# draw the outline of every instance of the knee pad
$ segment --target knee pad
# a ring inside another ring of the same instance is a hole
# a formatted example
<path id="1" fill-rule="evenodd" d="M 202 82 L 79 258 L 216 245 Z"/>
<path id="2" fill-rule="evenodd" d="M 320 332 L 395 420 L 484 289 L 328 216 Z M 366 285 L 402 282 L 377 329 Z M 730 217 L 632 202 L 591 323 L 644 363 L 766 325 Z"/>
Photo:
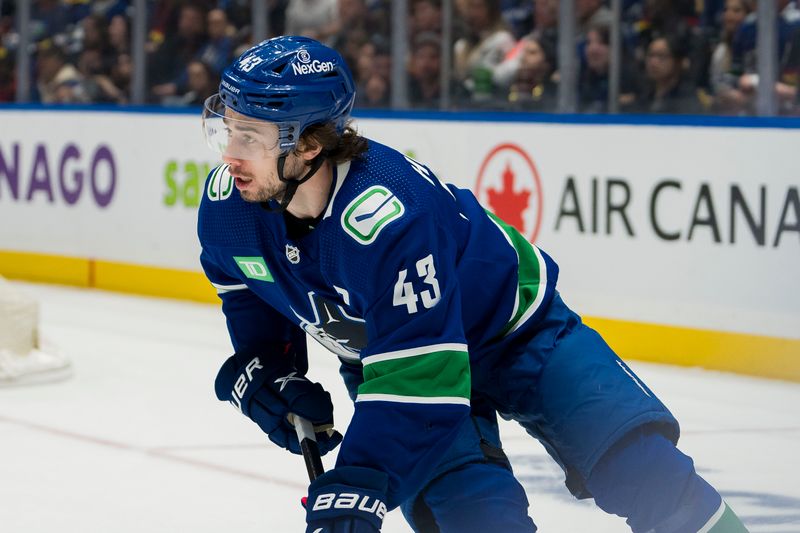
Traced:
<path id="1" fill-rule="evenodd" d="M 527 513 L 528 501 L 523 488 L 509 470 L 499 465 L 488 463 L 472 463 L 450 472 L 431 483 L 414 503 L 402 510 L 416 533 L 485 533 L 489 531 L 499 531 L 505 533 L 535 533 L 536 527 Z"/>
<path id="2" fill-rule="evenodd" d="M 594 497 L 597 505 L 606 512 L 625 517 L 633 532 L 676 533 L 696 533 L 720 507 L 721 498 L 717 491 L 696 473 L 692 459 L 678 450 L 673 443 L 659 433 L 644 427 L 633 431 L 616 444 L 600 459 L 587 480 L 586 485 Z"/>

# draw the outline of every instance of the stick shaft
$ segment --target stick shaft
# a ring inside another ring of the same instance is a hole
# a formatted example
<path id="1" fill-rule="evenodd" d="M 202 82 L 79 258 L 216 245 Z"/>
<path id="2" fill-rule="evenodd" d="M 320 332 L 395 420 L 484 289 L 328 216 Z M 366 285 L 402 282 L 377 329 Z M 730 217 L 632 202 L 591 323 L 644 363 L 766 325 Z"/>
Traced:
<path id="1" fill-rule="evenodd" d="M 309 478 L 310 481 L 314 481 L 318 477 L 324 473 L 324 468 L 322 463 L 318 445 L 316 441 L 313 426 L 310 422 L 298 416 L 294 416 L 294 421 L 295 427 Z"/>

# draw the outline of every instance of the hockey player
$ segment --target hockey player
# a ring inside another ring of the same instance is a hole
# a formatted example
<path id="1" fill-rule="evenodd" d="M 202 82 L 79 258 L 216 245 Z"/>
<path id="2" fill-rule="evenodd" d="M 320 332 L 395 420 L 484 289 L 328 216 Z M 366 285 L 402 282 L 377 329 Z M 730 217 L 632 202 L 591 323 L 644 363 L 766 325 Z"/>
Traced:
<path id="1" fill-rule="evenodd" d="M 224 71 L 218 94 L 207 100 L 202 121 L 209 144 L 221 152 L 224 163 L 209 174 L 198 222 L 202 267 L 220 295 L 235 353 L 224 363 L 216 379 L 216 394 L 256 422 L 276 444 L 299 454 L 299 445 L 287 415 L 294 413 L 313 422 L 322 454 L 341 444 L 335 467 L 311 483 L 307 502 L 307 533 L 375 533 L 387 511 L 399 506 L 415 532 L 531 532 L 537 529 L 527 513 L 528 501 L 500 446 L 496 414 L 521 424 L 564 469 L 569 490 L 578 498 L 592 497 L 602 510 L 624 516 L 633 531 L 739 533 L 746 529 L 713 488 L 696 473 L 692 460 L 677 449 L 679 424 L 654 394 L 562 300 L 556 289 L 557 265 L 548 255 L 480 206 L 471 192 L 441 183 L 428 167 L 388 147 L 359 136 L 349 124 L 355 84 L 339 53 L 307 37 L 278 37 L 249 49 Z M 356 409 L 344 437 L 331 430 L 334 410 L 327 391 L 307 379 L 306 333 L 335 354 Z"/>

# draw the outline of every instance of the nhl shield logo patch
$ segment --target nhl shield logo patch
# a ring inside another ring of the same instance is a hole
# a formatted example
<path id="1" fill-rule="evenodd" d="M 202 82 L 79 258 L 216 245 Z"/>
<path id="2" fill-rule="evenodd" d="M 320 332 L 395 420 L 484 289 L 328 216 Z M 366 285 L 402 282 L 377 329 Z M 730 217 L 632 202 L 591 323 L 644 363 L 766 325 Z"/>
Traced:
<path id="1" fill-rule="evenodd" d="M 295 246 L 290 245 L 286 244 L 285 248 L 286 256 L 290 263 L 294 264 L 298 264 L 300 261 L 300 253 L 299 249 Z"/>

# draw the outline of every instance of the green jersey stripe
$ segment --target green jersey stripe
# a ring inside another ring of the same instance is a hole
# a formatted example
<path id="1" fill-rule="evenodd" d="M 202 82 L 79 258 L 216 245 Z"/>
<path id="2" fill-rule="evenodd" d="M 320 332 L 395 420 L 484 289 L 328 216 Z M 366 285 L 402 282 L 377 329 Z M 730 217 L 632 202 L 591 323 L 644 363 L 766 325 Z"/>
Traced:
<path id="1" fill-rule="evenodd" d="M 362 358 L 362 364 L 365 366 L 383 361 L 411 357 L 428 353 L 443 351 L 461 351 L 466 352 L 468 348 L 466 344 L 460 343 L 443 343 L 445 344 L 430 345 L 414 348 L 376 354 Z"/>
<path id="2" fill-rule="evenodd" d="M 524 283 L 520 283 L 520 292 L 524 295 L 527 290 L 529 295 L 534 295 L 533 300 L 521 316 L 515 321 L 510 324 L 510 328 L 505 333 L 505 335 L 512 333 L 522 326 L 539 308 L 543 301 L 547 284 L 547 267 L 539 249 L 534 245 L 530 245 L 532 250 L 535 255 L 536 266 L 535 270 L 539 273 L 538 280 L 534 283 L 529 283 L 527 287 Z"/>
<path id="3" fill-rule="evenodd" d="M 379 394 L 426 398 L 455 397 L 470 398 L 471 384 L 469 357 L 467 351 L 444 350 L 415 356 L 378 361 L 363 367 L 364 382 L 358 389 L 359 398 L 362 394 Z"/>
<path id="4" fill-rule="evenodd" d="M 507 335 L 515 331 L 525 323 L 539 308 L 544 298 L 547 284 L 547 270 L 545 262 L 538 248 L 532 244 L 513 227 L 509 225 L 492 213 L 487 211 L 488 215 L 498 226 L 518 256 L 518 279 L 517 294 L 512 316 L 503 330 L 501 336 Z"/>
<path id="5" fill-rule="evenodd" d="M 468 398 L 456 397 L 431 397 L 405 396 L 386 394 L 359 394 L 355 402 L 372 401 L 385 401 L 399 403 L 437 404 L 456 404 L 470 406 L 470 401 Z"/>
<path id="6" fill-rule="evenodd" d="M 747 533 L 747 529 L 739 518 L 727 504 L 723 500 L 720 507 L 704 526 L 697 533 Z"/>

